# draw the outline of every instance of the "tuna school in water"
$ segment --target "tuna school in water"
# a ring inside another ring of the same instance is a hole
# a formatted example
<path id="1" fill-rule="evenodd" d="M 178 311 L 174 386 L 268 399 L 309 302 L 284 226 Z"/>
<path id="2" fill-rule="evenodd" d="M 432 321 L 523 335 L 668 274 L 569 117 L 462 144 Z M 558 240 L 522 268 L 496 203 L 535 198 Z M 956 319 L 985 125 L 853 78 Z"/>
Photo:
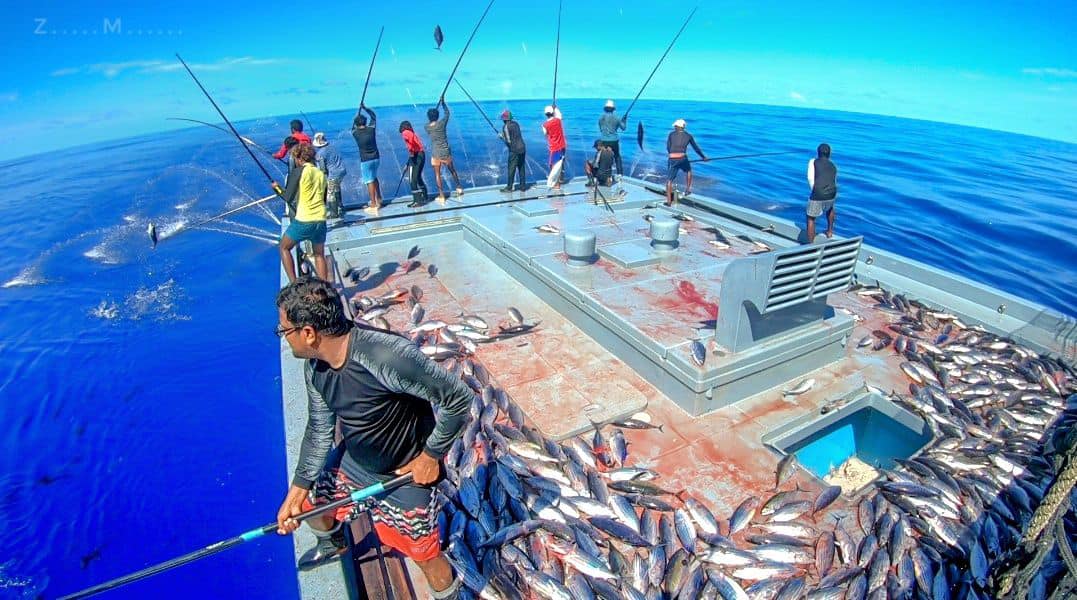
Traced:
<path id="1" fill-rule="evenodd" d="M 444 460 L 446 477 L 437 486 L 449 559 L 464 585 L 462 596 L 490 599 L 531 598 L 679 599 L 702 598 L 745 599 L 996 598 L 999 571 L 1061 467 L 1048 458 L 1074 441 L 1062 439 L 1077 419 L 1072 368 L 1007 339 L 964 324 L 959 318 L 876 286 L 853 289 L 895 319 L 888 332 L 876 331 L 870 339 L 875 351 L 901 353 L 910 390 L 889 392 L 890 398 L 926 419 L 936 438 L 921 454 L 886 471 L 853 503 L 840 506 L 841 487 L 831 486 L 810 494 L 792 483 L 801 468 L 791 453 L 778 464 L 771 496 L 745 498 L 731 514 L 714 514 L 701 499 L 663 485 L 660 473 L 634 463 L 624 430 L 661 428 L 646 411 L 612 422 L 594 424 L 592 432 L 556 442 L 541 434 L 482 364 L 472 359 L 474 344 L 535 330 L 515 308 L 507 307 L 508 318 L 498 334 L 479 316 L 423 320 L 421 288 L 396 293 L 389 310 L 410 310 L 411 336 L 422 348 L 474 390 L 469 423 Z M 1055 554 L 1029 584 L 1027 598 L 1047 598 L 1047 583 L 1066 567 Z M 815 383 L 806 379 L 782 394 L 801 394 Z M 352 298 L 357 308 L 389 299 Z M 389 328 L 380 314 L 370 324 Z"/>

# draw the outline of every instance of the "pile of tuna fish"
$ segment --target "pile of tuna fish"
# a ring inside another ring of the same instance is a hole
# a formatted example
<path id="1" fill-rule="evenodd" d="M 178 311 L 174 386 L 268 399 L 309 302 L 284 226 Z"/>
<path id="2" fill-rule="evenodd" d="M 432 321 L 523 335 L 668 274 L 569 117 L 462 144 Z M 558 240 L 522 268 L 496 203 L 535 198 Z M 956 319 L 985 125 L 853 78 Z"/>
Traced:
<path id="1" fill-rule="evenodd" d="M 1056 476 L 1056 465 L 1043 456 L 1053 434 L 1072 429 L 1077 413 L 1072 368 L 942 313 L 878 288 L 857 290 L 893 317 L 890 331 L 877 331 L 858 343 L 881 352 L 895 351 L 906 359 L 900 367 L 912 382 L 908 393 L 890 393 L 892 399 L 924 418 L 935 433 L 935 440 L 916 458 L 904 460 L 850 502 L 835 485 L 812 494 L 790 484 L 799 466 L 791 455 L 779 464 L 770 498 L 747 497 L 730 516 L 717 515 L 681 490 L 663 489 L 659 473 L 631 464 L 623 429 L 661 428 L 645 412 L 620 421 L 596 425 L 594 433 L 557 442 L 544 438 L 474 357 L 475 345 L 532 330 L 517 310 L 509 309 L 510 323 L 495 335 L 481 317 L 463 315 L 452 322 L 424 320 L 419 289 L 392 292 L 393 298 L 355 299 L 355 309 L 373 325 L 389 329 L 381 310 L 406 298 L 415 341 L 476 391 L 468 427 L 445 459 L 447 477 L 438 485 L 450 559 L 465 585 L 465 598 L 714 598 L 735 599 L 992 598 L 996 565 L 1007 549 L 1016 546 L 1026 523 Z M 1065 568 L 1054 551 L 1032 582 L 1029 598 L 1045 598 Z"/>

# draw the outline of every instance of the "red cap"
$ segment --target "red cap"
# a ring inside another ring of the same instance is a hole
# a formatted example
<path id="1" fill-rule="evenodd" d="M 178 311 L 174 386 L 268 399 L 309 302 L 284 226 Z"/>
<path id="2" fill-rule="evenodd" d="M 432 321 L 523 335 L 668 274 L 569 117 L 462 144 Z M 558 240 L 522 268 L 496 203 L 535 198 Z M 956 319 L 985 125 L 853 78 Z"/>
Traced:
<path id="1" fill-rule="evenodd" d="M 511 120 L 512 116 L 510 111 L 509 110 L 505 110 L 501 113 L 500 118 L 504 121 Z"/>

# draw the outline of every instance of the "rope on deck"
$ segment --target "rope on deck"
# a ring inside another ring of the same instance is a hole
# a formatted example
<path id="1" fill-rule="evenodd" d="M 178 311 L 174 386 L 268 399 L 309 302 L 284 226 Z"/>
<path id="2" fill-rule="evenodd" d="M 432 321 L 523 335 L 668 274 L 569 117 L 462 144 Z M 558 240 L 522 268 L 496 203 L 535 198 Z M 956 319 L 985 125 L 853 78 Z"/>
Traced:
<path id="1" fill-rule="evenodd" d="M 1077 563 L 1070 547 L 1064 524 L 1064 517 L 1071 509 L 1070 495 L 1077 481 L 1077 439 L 1071 437 L 1065 453 L 1058 456 L 1056 464 L 1064 463 L 1065 467 L 1059 474 L 1031 518 L 1021 544 L 1026 554 L 1036 551 L 1031 560 L 1023 565 L 1018 561 L 999 577 L 998 597 L 1017 598 L 1026 598 L 1032 581 L 1050 552 L 1056 545 L 1068 571 L 1051 597 L 1055 597 L 1057 592 L 1077 587 Z"/>

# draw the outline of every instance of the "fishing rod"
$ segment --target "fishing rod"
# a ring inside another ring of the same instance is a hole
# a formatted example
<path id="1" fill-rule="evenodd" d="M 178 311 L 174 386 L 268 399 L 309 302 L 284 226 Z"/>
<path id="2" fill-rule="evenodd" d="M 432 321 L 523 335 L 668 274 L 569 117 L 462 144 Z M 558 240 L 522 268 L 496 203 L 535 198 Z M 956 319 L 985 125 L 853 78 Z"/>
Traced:
<path id="1" fill-rule="evenodd" d="M 781 155 L 797 153 L 801 153 L 801 150 L 793 150 L 791 151 L 771 152 L 750 154 L 734 155 L 719 157 L 695 159 L 689 161 L 690 163 L 709 162 L 734 159 L 768 156 Z"/>
<path id="2" fill-rule="evenodd" d="M 533 200 L 551 198 L 560 198 L 584 195 L 590 193 L 587 191 L 579 191 L 577 192 L 569 192 L 561 194 L 543 194 L 520 198 L 501 200 L 458 206 L 449 206 L 425 210 L 418 214 L 426 215 L 452 211 L 457 211 L 476 208 L 511 204 Z M 406 212 L 398 214 L 366 218 L 360 220 L 347 222 L 350 224 L 364 224 L 398 219 L 410 217 L 414 217 L 417 213 L 413 212 Z"/>
<path id="3" fill-rule="evenodd" d="M 694 15 L 699 10 L 697 5 L 688 16 L 661 57 L 635 97 L 622 117 L 626 118 L 662 63 L 672 49 L 677 40 L 683 32 Z"/>
<path id="4" fill-rule="evenodd" d="M 228 119 L 209 93 L 186 63 L 178 53 L 175 54 L 177 58 L 213 106 L 232 132 L 241 143 L 255 163 L 271 183 L 271 187 L 277 195 L 283 198 L 283 191 L 280 186 L 273 178 L 250 149 L 233 125 Z"/>
<path id="5" fill-rule="evenodd" d="M 553 83 L 552 105 L 556 107 L 558 71 L 559 63 L 559 46 L 561 26 L 562 4 L 562 0 L 559 0 L 557 30 L 555 49 L 555 65 Z"/>
<path id="6" fill-rule="evenodd" d="M 364 105 L 365 98 L 375 62 L 378 52 L 384 31 L 384 26 L 382 26 L 379 32 L 379 34 L 371 61 L 368 70 L 360 102 L 360 108 Z"/>
<path id="7" fill-rule="evenodd" d="M 315 129 L 307 116 L 302 110 L 299 111 L 305 122 L 313 137 L 313 133 L 315 133 Z"/>
<path id="8" fill-rule="evenodd" d="M 160 563 L 130 574 L 62 597 L 58 600 L 71 600 L 88 597 L 181 566 L 222 551 L 262 537 L 278 530 L 279 524 L 275 521 L 237 536 L 220 541 L 188 554 Z M 398 488 L 412 482 L 413 475 L 409 473 L 394 478 L 388 481 L 372 485 L 355 491 L 345 497 L 301 513 L 291 518 L 301 523 L 312 518 L 334 511 L 338 508 L 362 501 L 369 498 Z"/>
<path id="9" fill-rule="evenodd" d="M 181 225 L 175 232 L 168 236 L 170 238 L 185 230 L 195 228 L 263 203 L 278 197 L 275 193 L 263 198 L 255 200 L 233 209 L 224 212 L 214 216 L 194 223 Z M 159 240 L 156 228 L 154 224 L 150 222 L 147 231 L 154 248 L 158 245 Z"/>
<path id="10" fill-rule="evenodd" d="M 438 105 L 443 101 L 449 86 L 453 80 L 456 72 L 461 62 L 477 32 L 487 15 L 495 0 L 491 0 L 474 28 L 454 66 L 439 98 Z"/>
<path id="11" fill-rule="evenodd" d="M 410 163 L 406 163 L 403 168 L 401 174 L 400 178 L 397 185 L 392 198 L 394 199 L 397 197 L 404 178 L 405 173 L 407 173 L 409 168 L 411 167 Z"/>
<path id="12" fill-rule="evenodd" d="M 192 122 L 213 128 L 228 134 L 232 133 L 227 129 L 215 124 L 195 119 L 174 117 L 170 117 L 165 119 L 170 120 Z M 255 147 L 272 157 L 272 151 L 258 144 L 249 138 L 241 135 L 240 138 L 244 143 Z"/>
<path id="13" fill-rule="evenodd" d="M 496 134 L 500 135 L 500 131 L 496 127 L 492 121 L 483 110 L 476 100 L 475 100 L 458 80 L 459 79 L 454 79 L 454 81 L 465 95 L 472 103 L 486 121 L 489 124 Z"/>

